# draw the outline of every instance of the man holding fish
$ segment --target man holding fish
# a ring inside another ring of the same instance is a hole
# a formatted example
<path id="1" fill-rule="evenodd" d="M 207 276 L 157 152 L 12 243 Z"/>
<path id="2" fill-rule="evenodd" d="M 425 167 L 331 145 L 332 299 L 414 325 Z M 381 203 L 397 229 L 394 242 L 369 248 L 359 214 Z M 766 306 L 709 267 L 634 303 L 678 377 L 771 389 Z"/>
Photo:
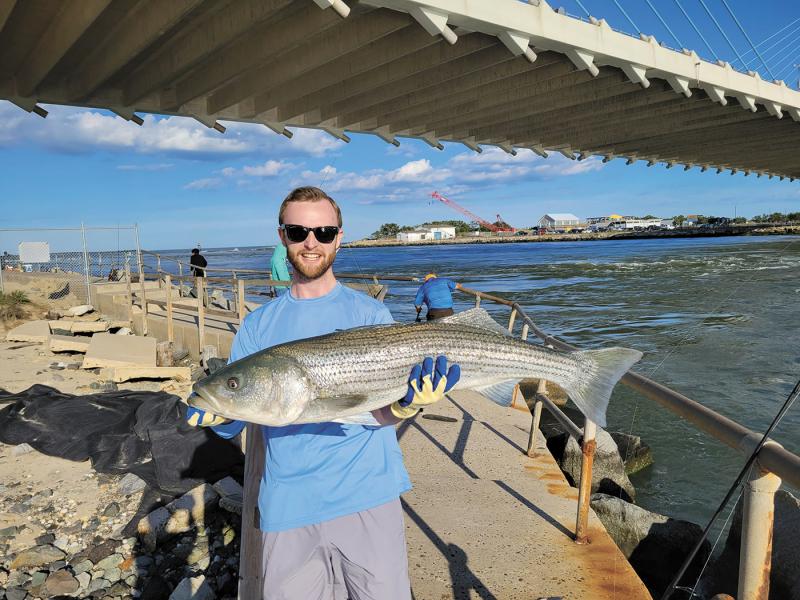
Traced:
<path id="1" fill-rule="evenodd" d="M 339 411 L 327 417 L 321 410 L 315 417 L 293 418 L 305 408 L 304 375 L 276 367 L 259 378 L 230 364 L 217 383 L 189 399 L 187 418 L 191 425 L 208 426 L 225 439 L 240 434 L 247 421 L 262 423 L 267 455 L 258 500 L 263 547 L 264 600 L 407 600 L 411 598 L 402 510 L 398 496 L 411 488 L 393 425 L 442 398 L 461 376 L 458 364 L 447 368 L 447 359 L 440 355 L 435 362 L 428 356 L 412 367 L 404 398 L 370 409 L 361 408 L 358 393 L 337 397 Z M 392 315 L 382 303 L 338 283 L 331 269 L 342 239 L 342 215 L 335 201 L 318 188 L 302 187 L 291 192 L 279 209 L 279 234 L 295 273 L 290 291 L 248 315 L 233 342 L 229 361 L 234 362 L 269 348 L 307 338 L 310 343 L 337 330 L 393 323 Z M 259 398 L 276 393 L 274 415 L 245 400 L 233 411 L 208 398 L 220 394 L 243 399 L 248 387 Z M 360 363 L 349 364 L 349 377 L 357 390 L 364 374 Z"/>

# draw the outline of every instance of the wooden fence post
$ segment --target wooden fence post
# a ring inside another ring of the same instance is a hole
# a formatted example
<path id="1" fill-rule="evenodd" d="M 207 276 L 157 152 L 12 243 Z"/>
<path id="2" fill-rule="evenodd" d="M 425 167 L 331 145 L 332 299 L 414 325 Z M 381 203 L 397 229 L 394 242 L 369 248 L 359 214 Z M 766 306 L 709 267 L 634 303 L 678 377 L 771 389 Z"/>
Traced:
<path id="1" fill-rule="evenodd" d="M 240 328 L 246 315 L 245 292 L 245 283 L 243 279 L 239 279 L 237 283 L 238 284 L 237 303 L 238 312 Z"/>
<path id="2" fill-rule="evenodd" d="M 182 263 L 178 263 L 179 275 L 179 297 L 184 297 L 183 282 L 183 265 Z"/>
<path id="3" fill-rule="evenodd" d="M 171 292 L 172 288 L 171 275 L 165 275 L 167 321 L 167 336 L 169 342 L 174 342 L 174 334 L 173 311 Z"/>
<path id="4" fill-rule="evenodd" d="M 144 272 L 142 262 L 139 260 L 138 266 L 139 276 L 142 298 L 142 335 L 147 337 L 148 329 L 147 316 L 148 314 L 147 301 Z"/>

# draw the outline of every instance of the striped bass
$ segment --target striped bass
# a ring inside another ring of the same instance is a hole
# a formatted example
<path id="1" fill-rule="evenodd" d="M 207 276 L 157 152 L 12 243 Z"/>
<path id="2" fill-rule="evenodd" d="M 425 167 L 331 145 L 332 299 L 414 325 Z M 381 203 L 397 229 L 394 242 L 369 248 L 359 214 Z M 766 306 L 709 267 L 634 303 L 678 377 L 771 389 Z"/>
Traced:
<path id="1" fill-rule="evenodd" d="M 600 426 L 605 426 L 605 413 L 614 385 L 643 354 L 639 351 L 623 348 L 560 352 L 514 338 L 483 309 L 476 308 L 428 323 L 395 324 L 361 327 L 274 346 L 234 362 L 196 383 L 187 404 L 226 418 L 273 426 L 331 421 L 376 424 L 369 412 L 387 405 L 405 396 L 411 369 L 426 357 L 446 356 L 449 362 L 461 365 L 461 377 L 454 389 L 474 389 L 502 405 L 509 405 L 514 385 L 524 378 L 544 379 L 562 387 L 581 411 Z"/>

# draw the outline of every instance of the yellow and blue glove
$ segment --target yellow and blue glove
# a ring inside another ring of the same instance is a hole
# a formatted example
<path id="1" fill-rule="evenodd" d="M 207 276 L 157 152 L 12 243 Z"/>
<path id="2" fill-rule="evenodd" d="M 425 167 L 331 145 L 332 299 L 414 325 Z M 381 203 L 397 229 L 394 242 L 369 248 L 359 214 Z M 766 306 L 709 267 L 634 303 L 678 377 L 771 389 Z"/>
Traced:
<path id="1" fill-rule="evenodd" d="M 430 405 L 442 399 L 446 393 L 452 389 L 460 378 L 460 366 L 456 363 L 447 368 L 447 359 L 444 355 L 436 358 L 435 369 L 433 358 L 426 357 L 421 365 L 415 365 L 411 372 L 408 383 L 408 390 L 404 398 L 393 403 L 390 407 L 392 413 L 396 418 L 404 419 L 414 416 L 422 407 Z"/>
<path id="2" fill-rule="evenodd" d="M 231 422 L 227 419 L 191 406 L 187 406 L 186 415 L 186 420 L 189 425 L 203 427 L 210 427 L 222 425 Z"/>

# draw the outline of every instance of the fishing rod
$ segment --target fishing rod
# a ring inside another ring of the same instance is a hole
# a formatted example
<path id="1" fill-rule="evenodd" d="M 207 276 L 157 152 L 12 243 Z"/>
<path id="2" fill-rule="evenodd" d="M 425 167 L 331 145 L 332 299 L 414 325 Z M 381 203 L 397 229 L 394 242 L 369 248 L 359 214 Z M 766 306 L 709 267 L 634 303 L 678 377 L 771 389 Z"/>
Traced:
<path id="1" fill-rule="evenodd" d="M 689 588 L 678 587 L 678 583 L 683 576 L 707 537 L 711 527 L 723 510 L 747 473 L 757 458 L 759 453 L 767 441 L 769 436 L 800 394 L 800 379 L 795 385 L 786 400 L 750 456 L 723 500 L 708 523 L 699 539 L 683 563 L 677 574 L 672 580 L 661 597 L 661 600 L 668 600 L 676 589 L 692 592 Z"/>

